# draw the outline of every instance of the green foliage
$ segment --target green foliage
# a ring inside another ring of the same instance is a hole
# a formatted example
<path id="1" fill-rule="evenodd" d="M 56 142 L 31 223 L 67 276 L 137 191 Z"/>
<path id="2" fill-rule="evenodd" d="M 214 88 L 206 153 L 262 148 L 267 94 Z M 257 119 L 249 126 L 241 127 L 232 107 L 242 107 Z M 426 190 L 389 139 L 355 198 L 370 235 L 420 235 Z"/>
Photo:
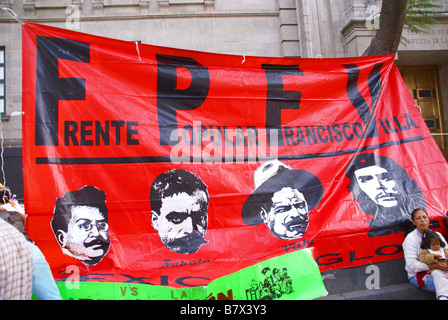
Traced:
<path id="1" fill-rule="evenodd" d="M 430 29 L 429 24 L 433 24 L 438 22 L 435 18 L 439 13 L 435 10 L 442 8 L 442 5 L 435 3 L 441 0 L 408 0 L 407 8 L 406 13 L 404 25 L 404 29 L 411 33 L 428 33 Z M 408 41 L 404 38 L 405 42 Z"/>

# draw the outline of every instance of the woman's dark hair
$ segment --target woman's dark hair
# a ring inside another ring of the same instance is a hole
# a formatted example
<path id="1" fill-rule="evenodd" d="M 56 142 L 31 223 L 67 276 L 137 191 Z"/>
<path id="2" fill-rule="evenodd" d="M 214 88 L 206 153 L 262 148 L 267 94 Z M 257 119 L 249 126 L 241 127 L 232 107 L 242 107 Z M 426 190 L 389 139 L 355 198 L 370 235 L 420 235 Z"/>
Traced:
<path id="1" fill-rule="evenodd" d="M 1 202 L 0 204 L 4 204 L 8 203 L 12 196 L 12 194 L 9 188 L 10 187 L 3 186 L 5 187 L 0 188 Z"/>
<path id="2" fill-rule="evenodd" d="M 440 245 L 443 249 L 445 247 L 445 243 L 444 242 L 436 232 L 430 230 L 426 230 L 422 237 L 421 248 L 422 249 L 429 249 L 431 240 L 438 239 L 440 243 Z"/>
<path id="3" fill-rule="evenodd" d="M 415 214 L 419 211 L 421 211 L 425 212 L 428 217 L 428 214 L 426 210 L 422 208 L 418 208 L 414 209 L 411 213 L 411 218 L 413 222 Z"/>

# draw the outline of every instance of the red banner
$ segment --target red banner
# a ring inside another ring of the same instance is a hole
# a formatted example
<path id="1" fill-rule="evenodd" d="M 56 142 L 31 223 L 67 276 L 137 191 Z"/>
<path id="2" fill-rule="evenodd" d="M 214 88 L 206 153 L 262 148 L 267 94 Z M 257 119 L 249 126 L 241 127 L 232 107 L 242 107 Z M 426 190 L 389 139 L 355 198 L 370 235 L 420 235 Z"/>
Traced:
<path id="1" fill-rule="evenodd" d="M 175 286 L 204 285 L 215 279 L 262 261 L 307 247 L 311 248 L 321 271 L 401 258 L 405 232 L 411 228 L 410 213 L 414 208 L 427 208 L 434 229 L 445 233 L 448 183 L 447 164 L 425 124 L 395 65 L 393 56 L 326 59 L 274 58 L 204 53 L 115 40 L 31 23 L 23 23 L 23 156 L 25 204 L 30 235 L 46 255 L 56 279 L 68 278 L 76 267 L 82 281 L 128 282 Z"/>

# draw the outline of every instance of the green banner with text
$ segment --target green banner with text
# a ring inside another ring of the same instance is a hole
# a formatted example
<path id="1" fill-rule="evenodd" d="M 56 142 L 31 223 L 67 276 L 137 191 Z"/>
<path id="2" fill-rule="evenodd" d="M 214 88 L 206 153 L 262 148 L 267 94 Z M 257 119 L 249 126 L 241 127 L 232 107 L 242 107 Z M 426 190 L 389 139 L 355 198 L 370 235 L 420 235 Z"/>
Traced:
<path id="1" fill-rule="evenodd" d="M 311 249 L 303 249 L 292 253 L 270 259 L 217 279 L 207 285 L 188 288 L 174 288 L 165 286 L 130 283 L 84 282 L 78 282 L 75 272 L 63 282 L 57 282 L 62 296 L 64 300 L 204 300 L 309 300 L 324 296 L 327 294 L 319 269 L 312 256 Z"/>

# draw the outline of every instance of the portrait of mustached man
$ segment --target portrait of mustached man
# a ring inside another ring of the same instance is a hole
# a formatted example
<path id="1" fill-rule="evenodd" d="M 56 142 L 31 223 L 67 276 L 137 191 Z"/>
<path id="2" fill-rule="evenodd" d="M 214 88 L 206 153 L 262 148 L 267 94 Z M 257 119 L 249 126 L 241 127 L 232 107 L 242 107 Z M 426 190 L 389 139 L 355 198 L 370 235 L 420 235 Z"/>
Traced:
<path id="1" fill-rule="evenodd" d="M 108 211 L 106 204 L 106 196 L 104 191 L 92 186 L 85 186 L 80 189 L 67 192 L 63 196 L 56 199 L 51 226 L 54 235 L 64 254 L 74 258 L 87 265 L 95 265 L 102 260 L 109 250 L 110 244 L 109 234 Z"/>
<path id="2" fill-rule="evenodd" d="M 208 208 L 209 198 L 207 187 L 199 177 L 189 171 L 172 169 L 161 174 L 153 181 L 150 191 L 151 217 L 152 227 L 157 231 L 164 246 L 175 253 L 188 254 L 196 253 L 201 246 L 209 243 L 205 239 L 208 223 Z"/>
<path id="3" fill-rule="evenodd" d="M 256 225 L 264 223 L 274 236 L 280 239 L 287 240 L 302 238 L 307 230 L 309 223 L 309 212 L 318 205 L 323 195 L 323 188 L 319 179 L 311 173 L 303 170 L 294 169 L 277 160 L 271 160 L 264 163 L 257 168 L 254 174 L 254 181 L 255 189 L 251 195 L 246 199 L 242 209 L 242 220 L 249 225 Z"/>

